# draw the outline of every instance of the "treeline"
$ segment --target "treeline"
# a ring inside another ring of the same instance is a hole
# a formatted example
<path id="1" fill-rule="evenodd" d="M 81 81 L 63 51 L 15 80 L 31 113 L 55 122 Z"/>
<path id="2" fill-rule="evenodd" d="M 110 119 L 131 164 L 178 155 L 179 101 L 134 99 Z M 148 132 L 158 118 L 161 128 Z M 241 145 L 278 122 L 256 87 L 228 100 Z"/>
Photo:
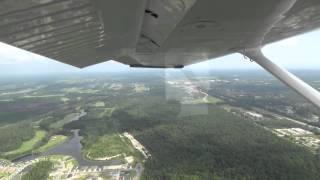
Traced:
<path id="1" fill-rule="evenodd" d="M 318 170 L 320 167 L 319 159 L 305 149 L 280 138 L 265 130 L 228 112 L 216 106 L 208 106 L 208 114 L 183 117 L 179 115 L 180 105 L 172 102 L 163 103 L 159 102 L 153 106 L 146 101 L 118 112 L 114 113 L 114 118 L 124 130 L 131 131 L 136 137 L 150 152 L 152 157 L 146 161 L 143 175 L 143 179 L 147 180 L 158 179 L 188 179 L 192 180 L 203 179 L 216 179 L 227 180 L 231 179 L 252 180 L 272 180 L 277 179 L 298 180 L 302 179 L 315 180 L 319 179 L 320 173 Z M 139 112 L 140 116 L 135 117 L 133 112 Z"/>
<path id="2" fill-rule="evenodd" d="M 51 161 L 45 160 L 46 161 L 41 161 L 34 164 L 31 170 L 22 176 L 21 180 L 47 180 L 50 172 L 53 168 L 53 163 Z"/>
<path id="3" fill-rule="evenodd" d="M 35 133 L 31 124 L 29 123 L 21 122 L 23 123 L 19 123 L 5 126 L 0 128 L 0 152 L 5 152 L 13 150 L 19 148 L 24 141 L 31 139 L 34 135 Z"/>

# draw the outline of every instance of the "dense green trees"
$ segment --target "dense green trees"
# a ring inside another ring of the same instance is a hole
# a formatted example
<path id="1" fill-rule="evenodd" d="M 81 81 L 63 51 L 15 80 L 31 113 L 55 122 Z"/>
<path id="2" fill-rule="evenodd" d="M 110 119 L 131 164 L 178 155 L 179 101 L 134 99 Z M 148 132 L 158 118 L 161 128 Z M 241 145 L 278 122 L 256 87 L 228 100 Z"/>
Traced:
<path id="1" fill-rule="evenodd" d="M 32 169 L 30 171 L 23 175 L 21 179 L 24 180 L 44 180 L 48 179 L 49 174 L 53 167 L 53 163 L 50 161 L 45 160 L 47 161 L 43 161 L 37 162 L 37 163 L 33 165 Z"/>
<path id="2" fill-rule="evenodd" d="M 235 116 L 214 105 L 203 106 L 209 113 L 205 114 L 197 112 L 201 109 L 200 105 L 182 105 L 176 101 L 166 101 L 168 93 L 173 97 L 182 97 L 187 96 L 182 88 L 177 88 L 173 91 L 168 91 L 169 87 L 161 77 L 165 77 L 164 72 L 154 74 L 124 74 L 120 76 L 95 76 L 89 77 L 85 76 L 70 81 L 56 82 L 44 82 L 48 86 L 33 92 L 18 94 L 18 99 L 15 94 L 2 96 L 0 103 L 0 125 L 0 152 L 6 152 L 17 148 L 26 140 L 31 139 L 34 135 L 34 129 L 30 123 L 24 123 L 19 121 L 31 121 L 49 134 L 68 132 L 72 129 L 81 129 L 80 134 L 84 137 L 82 141 L 84 150 L 94 147 L 94 143 L 104 136 L 110 134 L 127 131 L 131 133 L 149 150 L 152 157 L 145 162 L 144 180 L 151 180 L 155 179 L 164 180 L 168 179 L 177 180 L 269 180 L 273 179 L 286 180 L 296 180 L 300 179 L 315 180 L 320 179 L 320 156 L 315 156 L 305 149 L 280 138 L 252 123 Z M 287 89 L 284 85 L 266 78 L 258 77 L 254 74 L 239 78 L 239 82 L 233 80 L 235 75 L 230 73 L 229 78 L 220 78 L 231 82 L 220 82 L 210 83 L 209 94 L 224 99 L 227 104 L 247 108 L 257 107 L 278 113 L 285 113 L 285 106 L 292 106 L 295 113 L 301 116 L 320 115 L 317 109 L 305 104 L 303 99 Z M 31 171 L 24 175 L 22 179 L 47 179 L 48 174 L 52 168 L 52 162 L 44 161 L 34 165 Z M 66 115 L 74 112 L 76 108 L 83 109 L 89 113 L 80 120 L 65 124 L 63 131 L 52 128 L 51 125 L 63 119 Z M 268 127 L 297 126 L 287 122 L 273 120 L 258 122 Z M 151 90 L 139 94 L 133 90 L 134 83 L 145 83 Z M 111 117 L 107 116 L 99 117 L 104 108 L 115 108 Z M 62 94 L 70 99 L 67 103 L 61 101 L 61 97 L 40 97 L 44 95 L 56 95 Z M 97 93 L 67 92 L 63 90 L 73 88 L 89 92 L 97 90 Z M 102 109 L 91 106 L 97 101 L 104 101 L 105 105 Z M 121 83 L 123 88 L 115 90 L 110 88 L 111 83 Z M 21 89 L 33 89 L 35 85 L 31 84 L 25 88 L 23 84 Z M 179 80 L 179 76 L 174 75 L 175 79 Z M 320 126 L 319 122 L 312 124 Z M 12 91 L 8 89 L 3 93 Z"/>
<path id="3" fill-rule="evenodd" d="M 20 147 L 24 140 L 25 141 L 31 139 L 34 135 L 34 131 L 32 125 L 31 127 L 30 123 L 25 123 L 21 122 L 23 123 L 19 123 L 5 126 L 0 128 L 0 152 L 6 152 Z"/>
<path id="4" fill-rule="evenodd" d="M 88 114 L 77 121 L 74 121 L 63 126 L 65 130 L 77 129 L 81 129 L 80 134 L 80 135 L 84 137 L 81 142 L 82 142 L 84 150 L 88 150 L 97 140 L 98 142 L 99 138 L 107 134 L 112 134 L 116 132 L 114 127 L 114 123 L 112 119 L 107 116 L 102 117 L 98 118 L 97 119 L 96 114 L 91 112 L 91 109 L 88 108 L 87 111 Z"/>
<path id="5" fill-rule="evenodd" d="M 45 114 L 49 112 L 53 109 L 58 109 L 59 107 L 59 103 L 60 103 L 57 98 L 55 99 L 50 98 L 46 99 L 42 98 L 18 98 L 20 99 L 15 99 L 15 101 L 9 102 L 4 102 L 0 101 L 0 123 L 6 124 L 9 123 L 13 123 L 36 117 L 36 116 Z"/>
<path id="6" fill-rule="evenodd" d="M 135 105 L 130 108 L 122 109 L 115 113 L 113 118 L 116 119 L 124 130 L 131 131 L 140 142 L 142 142 L 151 153 L 152 157 L 146 161 L 143 179 L 188 179 L 192 180 L 203 179 L 217 179 L 225 180 L 234 179 L 247 180 L 256 179 L 263 180 L 284 179 L 297 180 L 301 179 L 316 180 L 320 175 L 319 169 L 320 164 L 315 156 L 305 149 L 295 145 L 274 135 L 255 125 L 221 109 L 217 106 L 208 106 L 209 109 L 208 114 L 191 116 L 181 116 L 176 112 L 170 114 L 168 110 L 176 111 L 180 109 L 178 104 L 170 102 L 164 103 L 158 102 L 156 109 L 149 104 L 150 108 L 145 104 L 149 101 L 145 101 L 143 105 Z M 143 116 L 139 118 L 130 115 L 139 108 L 143 109 Z"/>
<path id="7" fill-rule="evenodd" d="M 65 128 L 76 129 L 81 129 L 81 134 L 84 136 L 83 143 L 85 149 L 89 148 L 98 138 L 105 134 L 118 132 L 130 131 L 150 152 L 152 157 L 145 162 L 145 170 L 143 174 L 143 179 L 148 180 L 158 179 L 189 180 L 211 179 L 220 180 L 271 180 L 275 179 L 288 180 L 298 180 L 302 179 L 317 180 L 320 175 L 319 169 L 320 167 L 320 159 L 304 148 L 282 139 L 258 126 L 220 108 L 219 106 L 211 105 L 206 106 L 208 114 L 198 113 L 199 105 L 183 105 L 183 107 L 176 101 L 165 101 L 164 98 L 152 97 L 144 98 L 143 102 L 136 99 L 128 99 L 118 108 L 113 112 L 112 117 L 97 118 L 90 114 L 90 109 L 87 116 L 78 121 L 73 122 L 65 126 Z M 188 109 L 188 113 L 182 113 L 183 109 Z"/>

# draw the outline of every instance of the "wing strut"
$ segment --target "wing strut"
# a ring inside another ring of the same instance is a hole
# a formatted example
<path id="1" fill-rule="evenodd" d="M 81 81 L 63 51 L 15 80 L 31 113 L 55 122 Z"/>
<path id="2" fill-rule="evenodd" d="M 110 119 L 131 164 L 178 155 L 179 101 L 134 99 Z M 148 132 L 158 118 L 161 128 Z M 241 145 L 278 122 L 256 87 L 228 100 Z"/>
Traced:
<path id="1" fill-rule="evenodd" d="M 253 48 L 245 51 L 241 53 L 249 58 L 254 61 L 272 74 L 284 83 L 301 95 L 311 102 L 320 109 L 320 93 L 315 89 L 294 75 L 286 70 L 280 67 L 271 61 L 263 55 L 260 48 Z"/>

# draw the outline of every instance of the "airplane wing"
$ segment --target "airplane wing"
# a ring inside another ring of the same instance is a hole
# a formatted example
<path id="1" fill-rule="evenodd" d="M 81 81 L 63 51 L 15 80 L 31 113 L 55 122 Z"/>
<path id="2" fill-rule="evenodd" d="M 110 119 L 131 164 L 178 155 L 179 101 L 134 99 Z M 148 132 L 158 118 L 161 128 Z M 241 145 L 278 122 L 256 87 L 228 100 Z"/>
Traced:
<path id="1" fill-rule="evenodd" d="M 77 67 L 84 67 L 112 59 L 132 66 L 169 67 L 180 67 L 201 61 L 214 58 L 236 52 L 248 47 L 265 18 L 279 6 L 279 0 L 168 0 L 41 0 L 0 0 L 0 41 Z M 284 14 L 284 18 L 275 24 L 265 37 L 262 45 L 305 32 L 311 31 L 320 26 L 320 0 L 301 0 L 296 2 L 290 10 Z"/>
<path id="2" fill-rule="evenodd" d="M 320 94 L 316 91 L 312 91 L 313 95 L 307 97 L 305 92 L 299 91 L 302 87 L 303 91 L 310 91 L 304 83 L 300 88 L 290 82 L 297 80 L 290 78 L 293 75 L 282 69 L 271 68 L 267 61 L 259 51 L 262 46 L 269 43 L 310 31 L 320 27 L 320 0 L 314 0 L 0 0 L 0 41 L 80 68 L 95 64 L 112 59 L 134 67 L 158 67 L 165 68 L 170 67 L 181 68 L 187 65 L 236 52 L 240 52 L 254 60 L 292 88 L 320 107 Z M 259 59 L 264 59 L 261 64 Z"/>

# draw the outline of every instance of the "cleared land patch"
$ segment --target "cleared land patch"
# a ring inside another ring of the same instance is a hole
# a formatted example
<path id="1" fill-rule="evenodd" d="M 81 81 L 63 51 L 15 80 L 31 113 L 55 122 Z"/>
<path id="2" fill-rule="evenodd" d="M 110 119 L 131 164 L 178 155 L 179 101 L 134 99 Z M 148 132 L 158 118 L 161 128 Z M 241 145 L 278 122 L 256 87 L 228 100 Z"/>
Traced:
<path id="1" fill-rule="evenodd" d="M 87 150 L 86 154 L 89 159 L 94 159 L 99 160 L 117 158 L 131 155 L 136 156 L 138 152 L 137 152 L 128 140 L 126 140 L 118 134 L 112 134 L 108 135 L 103 136 Z"/>
<path id="2" fill-rule="evenodd" d="M 73 93 L 88 94 L 94 94 L 98 92 L 99 92 L 99 90 L 89 89 L 82 88 L 78 88 L 72 87 L 74 88 L 68 88 L 62 89 L 62 92 L 69 93 Z"/>
<path id="3" fill-rule="evenodd" d="M 111 117 L 112 114 L 115 109 L 114 107 L 112 108 L 108 108 L 99 107 L 95 108 L 91 108 L 89 111 L 89 114 L 94 117 L 96 118 Z"/>
<path id="4" fill-rule="evenodd" d="M 66 103 L 71 99 L 64 97 L 62 97 L 61 100 L 62 102 Z"/>
<path id="5" fill-rule="evenodd" d="M 135 84 L 135 88 L 134 88 L 137 93 L 140 93 L 145 91 L 149 91 L 151 89 L 144 86 L 146 85 L 142 84 Z"/>
<path id="6" fill-rule="evenodd" d="M 207 96 L 200 98 L 198 98 L 192 101 L 191 104 L 205 104 L 203 103 L 208 104 L 216 104 L 224 101 L 222 101 L 222 100 L 212 96 L 208 95 Z"/>
<path id="7" fill-rule="evenodd" d="M 102 101 L 97 101 L 92 105 L 95 107 L 104 107 L 105 105 L 106 104 Z"/>
<path id="8" fill-rule="evenodd" d="M 54 94 L 52 95 L 27 95 L 22 97 L 25 98 L 43 98 L 58 97 L 62 97 L 65 95 L 63 94 Z"/>

